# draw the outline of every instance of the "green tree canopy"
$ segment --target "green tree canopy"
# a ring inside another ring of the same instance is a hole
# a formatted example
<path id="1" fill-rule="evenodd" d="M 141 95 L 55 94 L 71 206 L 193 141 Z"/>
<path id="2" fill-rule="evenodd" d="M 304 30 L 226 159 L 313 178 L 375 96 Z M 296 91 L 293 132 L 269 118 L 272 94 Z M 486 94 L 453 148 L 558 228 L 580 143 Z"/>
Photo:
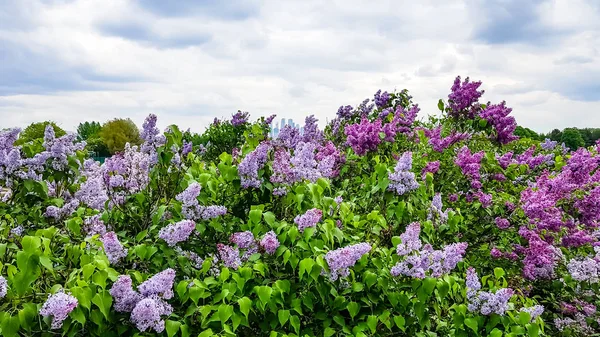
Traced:
<path id="1" fill-rule="evenodd" d="M 138 128 L 132 120 L 128 118 L 129 119 L 116 119 L 106 122 L 102 127 L 100 134 L 101 139 L 108 148 L 109 152 L 113 154 L 124 150 L 126 144 L 129 143 L 133 145 L 137 145 L 141 144 L 141 141 Z"/>
<path id="2" fill-rule="evenodd" d="M 19 138 L 16 142 L 17 146 L 37 139 L 43 139 L 45 131 L 47 125 L 51 125 L 53 127 L 56 137 L 60 137 L 66 134 L 66 132 L 58 126 L 57 126 L 55 122 L 49 121 L 45 121 L 31 124 L 23 130 L 19 136 Z"/>
<path id="3" fill-rule="evenodd" d="M 577 148 L 585 146 L 585 142 L 580 132 L 575 128 L 568 128 L 563 131 L 562 134 L 560 141 L 562 142 L 568 147 L 573 150 L 577 149 Z"/>
<path id="4" fill-rule="evenodd" d="M 529 138 L 533 140 L 540 140 L 540 136 L 536 132 L 531 129 L 522 127 L 523 126 L 517 126 L 514 133 L 515 135 L 520 137 L 521 138 Z"/>
<path id="5" fill-rule="evenodd" d="M 91 121 L 93 122 L 88 122 L 80 123 L 77 129 L 78 140 L 83 141 L 87 140 L 90 138 L 95 138 L 99 137 L 99 134 L 102 128 L 101 124 L 99 122 Z"/>

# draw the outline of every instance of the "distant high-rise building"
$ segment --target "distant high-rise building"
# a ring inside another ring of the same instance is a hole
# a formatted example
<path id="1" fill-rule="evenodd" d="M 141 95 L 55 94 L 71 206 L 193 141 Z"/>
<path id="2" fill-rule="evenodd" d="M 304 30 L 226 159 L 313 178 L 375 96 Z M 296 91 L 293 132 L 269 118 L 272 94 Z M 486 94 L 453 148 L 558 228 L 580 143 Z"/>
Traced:
<path id="1" fill-rule="evenodd" d="M 284 127 L 285 125 L 285 118 L 282 118 L 281 121 L 280 129 L 281 131 Z"/>
<path id="2" fill-rule="evenodd" d="M 272 138 L 277 138 L 280 130 L 278 129 L 280 128 L 276 127 L 273 130 L 273 134 Z"/>
<path id="3" fill-rule="evenodd" d="M 289 119 L 288 120 L 288 125 L 291 125 L 289 126 L 294 127 L 294 122 L 291 118 Z"/>

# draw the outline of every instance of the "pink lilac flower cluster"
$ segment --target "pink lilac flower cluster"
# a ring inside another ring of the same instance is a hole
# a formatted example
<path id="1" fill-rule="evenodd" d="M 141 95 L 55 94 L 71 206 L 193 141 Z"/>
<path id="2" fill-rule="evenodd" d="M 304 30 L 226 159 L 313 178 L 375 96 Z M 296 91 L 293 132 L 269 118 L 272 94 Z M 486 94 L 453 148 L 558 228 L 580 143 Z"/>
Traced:
<path id="1" fill-rule="evenodd" d="M 54 294 L 50 295 L 40 310 L 39 315 L 46 317 L 52 317 L 51 329 L 59 329 L 63 326 L 63 321 L 68 317 L 69 313 L 73 311 L 78 305 L 77 299 L 71 295 L 66 293 L 62 290 Z"/>
<path id="2" fill-rule="evenodd" d="M 474 268 L 469 267 L 467 271 L 466 285 L 467 289 L 468 309 L 471 312 L 478 312 L 484 315 L 489 315 L 493 313 L 499 315 L 503 316 L 508 309 L 508 302 L 515 292 L 509 288 L 503 288 L 498 290 L 494 293 L 481 290 L 481 284 Z"/>
<path id="3" fill-rule="evenodd" d="M 116 264 L 123 258 L 127 256 L 128 250 L 124 248 L 118 239 L 116 233 L 111 231 L 106 233 L 102 235 L 101 240 L 103 244 L 105 253 L 108 259 L 111 264 Z"/>
<path id="4" fill-rule="evenodd" d="M 524 255 L 522 262 L 523 264 L 523 274 L 525 278 L 530 280 L 543 279 L 552 279 L 555 275 L 555 269 L 559 263 L 563 258 L 562 252 L 556 247 L 541 239 L 537 233 L 522 226 L 519 230 L 519 235 L 528 240 L 528 247 L 515 246 L 515 253 Z"/>
<path id="5" fill-rule="evenodd" d="M 303 214 L 295 217 L 294 221 L 298 226 L 299 231 L 302 232 L 309 227 L 315 227 L 317 223 L 321 220 L 322 216 L 322 210 L 314 208 L 307 211 Z"/>
<path id="6" fill-rule="evenodd" d="M 195 229 L 196 225 L 194 221 L 190 220 L 181 220 L 179 222 L 167 225 L 167 226 L 162 228 L 159 232 L 158 237 L 166 241 L 167 244 L 172 247 L 176 245 L 177 243 L 187 241 L 190 236 Z"/>
<path id="7" fill-rule="evenodd" d="M 243 158 L 238 166 L 238 170 L 241 180 L 242 188 L 259 188 L 263 181 L 259 176 L 259 172 L 264 166 L 267 161 L 269 152 L 272 147 L 270 143 L 264 142 L 257 146 L 257 148 Z"/>
<path id="8" fill-rule="evenodd" d="M 133 290 L 131 277 L 127 275 L 120 275 L 110 289 L 110 293 L 113 298 L 115 305 L 115 311 L 131 313 L 130 319 L 141 332 L 152 329 L 157 333 L 161 333 L 165 327 L 165 323 L 162 317 L 172 314 L 172 307 L 165 301 L 173 297 L 173 285 L 175 277 L 175 271 L 169 268 L 153 276 L 138 286 L 138 291 Z"/>
<path id="9" fill-rule="evenodd" d="M 412 152 L 405 152 L 399 159 L 395 167 L 394 172 L 389 174 L 390 183 L 387 190 L 395 191 L 398 195 L 402 195 L 406 193 L 414 190 L 419 187 L 419 183 L 416 181 L 414 173 L 410 171 L 412 168 Z"/>
<path id="10" fill-rule="evenodd" d="M 451 92 L 448 97 L 450 109 L 449 115 L 453 117 L 459 117 L 464 116 L 468 118 L 474 118 L 476 113 L 476 108 L 479 98 L 484 94 L 484 90 L 478 90 L 482 83 L 481 81 L 471 82 L 468 76 L 461 84 L 461 77 L 457 76 L 451 89 Z"/>
<path id="11" fill-rule="evenodd" d="M 397 254 L 404 258 L 390 270 L 391 275 L 395 277 L 401 275 L 422 279 L 428 276 L 435 277 L 440 277 L 452 271 L 456 266 L 462 260 L 467 248 L 467 243 L 456 243 L 445 246 L 442 250 L 434 250 L 430 244 L 423 245 L 419 238 L 420 230 L 420 223 L 412 223 L 407 228 L 405 232 L 400 236 L 402 241 L 397 247 Z"/>
<path id="12" fill-rule="evenodd" d="M 324 145 L 319 146 L 317 149 L 317 153 L 314 158 L 319 162 L 317 168 L 320 172 L 322 176 L 329 178 L 336 177 L 339 173 L 339 169 L 341 165 L 345 163 L 346 159 L 344 154 L 336 148 L 335 144 L 331 141 L 327 141 Z"/>
<path id="13" fill-rule="evenodd" d="M 337 249 L 329 252 L 325 256 L 325 260 L 326 260 L 330 270 L 329 277 L 331 281 L 335 281 L 340 277 L 347 277 L 349 274 L 349 270 L 360 258 L 371 250 L 371 245 L 363 242 L 363 243 L 356 244 Z"/>
<path id="14" fill-rule="evenodd" d="M 369 152 L 377 150 L 377 148 L 381 141 L 379 133 L 383 131 L 381 120 L 379 118 L 373 122 L 369 122 L 366 118 L 363 118 L 360 123 L 347 125 L 344 130 L 347 137 L 347 142 L 352 148 L 357 155 L 363 156 Z"/>

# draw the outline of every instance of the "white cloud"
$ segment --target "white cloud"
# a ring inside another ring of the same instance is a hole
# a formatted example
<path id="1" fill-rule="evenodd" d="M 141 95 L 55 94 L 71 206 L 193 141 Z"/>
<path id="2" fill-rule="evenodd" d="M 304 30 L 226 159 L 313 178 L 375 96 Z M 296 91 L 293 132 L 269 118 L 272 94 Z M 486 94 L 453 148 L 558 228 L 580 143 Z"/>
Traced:
<path id="1" fill-rule="evenodd" d="M 600 78 L 599 34 L 600 10 L 593 0 L 538 2 L 527 14 L 538 15 L 541 27 L 553 26 L 552 45 L 534 43 L 541 31 L 529 27 L 520 31 L 533 33 L 505 43 L 489 43 L 476 37 L 485 23 L 488 35 L 490 21 L 481 21 L 478 16 L 487 8 L 482 0 L 446 1 L 383 1 L 376 4 L 358 0 L 340 1 L 257 2 L 239 17 L 215 14 L 220 10 L 227 11 L 232 7 L 210 8 L 211 16 L 199 9 L 187 15 L 164 15 L 156 8 L 149 10 L 136 1 L 113 1 L 93 0 L 51 1 L 27 0 L 0 5 L 0 18 L 12 17 L 7 25 L 0 25 L 0 43 L 5 42 L 10 55 L 30 55 L 30 61 L 12 57 L 0 70 L 10 75 L 0 79 L 0 113 L 3 125 L 25 126 L 34 121 L 52 119 L 72 131 L 80 121 L 93 120 L 103 121 L 117 117 L 129 117 L 140 124 L 147 113 L 157 113 L 162 126 L 174 123 L 200 131 L 215 117 L 227 117 L 239 109 L 251 112 L 254 117 L 275 113 L 280 117 L 294 117 L 298 123 L 307 114 L 315 114 L 323 123 L 326 117 L 332 118 L 340 105 L 358 103 L 378 90 L 409 89 L 424 113 L 437 113 L 436 100 L 446 97 L 456 74 L 484 81 L 485 100 L 507 100 L 520 124 L 541 131 L 570 126 L 600 126 L 594 107 L 600 98 L 593 88 Z M 504 19 L 516 14 L 508 10 L 503 15 Z"/>

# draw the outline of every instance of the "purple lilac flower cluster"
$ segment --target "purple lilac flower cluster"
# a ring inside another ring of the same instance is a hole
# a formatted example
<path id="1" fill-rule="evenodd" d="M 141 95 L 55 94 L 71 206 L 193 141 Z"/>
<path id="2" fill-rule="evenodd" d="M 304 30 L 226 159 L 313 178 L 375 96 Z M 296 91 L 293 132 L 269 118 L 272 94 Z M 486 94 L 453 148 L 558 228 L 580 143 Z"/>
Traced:
<path id="1" fill-rule="evenodd" d="M 374 101 L 377 108 L 381 108 L 385 107 L 390 99 L 390 94 L 386 91 L 382 93 L 379 89 L 374 95 Z"/>
<path id="2" fill-rule="evenodd" d="M 480 97 L 484 94 L 484 90 L 478 90 L 482 83 L 481 81 L 471 82 L 468 77 L 461 84 L 461 77 L 457 76 L 451 89 L 451 92 L 448 97 L 450 109 L 449 115 L 455 117 L 459 117 L 465 114 L 467 118 L 473 118 L 476 113 L 475 107 Z"/>
<path id="3" fill-rule="evenodd" d="M 319 128 L 317 123 L 318 119 L 315 118 L 313 114 L 305 118 L 305 123 L 303 131 L 302 140 L 306 143 L 312 142 L 315 143 L 321 143 L 324 138 L 324 134 Z"/>
<path id="4" fill-rule="evenodd" d="M 259 244 L 262 249 L 268 254 L 274 254 L 277 249 L 280 245 L 280 243 L 274 231 L 269 231 L 264 235 Z"/>
<path id="5" fill-rule="evenodd" d="M 360 258 L 371 250 L 371 245 L 363 242 L 363 243 L 356 244 L 341 248 L 328 252 L 325 256 L 325 260 L 326 260 L 330 270 L 330 275 L 329 273 L 330 280 L 334 281 L 338 279 L 338 277 L 347 277 L 349 274 L 349 270 Z"/>
<path id="6" fill-rule="evenodd" d="M 227 208 L 219 205 L 203 206 L 199 205 L 198 199 L 197 199 L 200 194 L 201 188 L 200 184 L 196 182 L 193 182 L 182 192 L 174 198 L 182 203 L 182 215 L 189 220 L 210 220 L 226 214 L 227 212 Z"/>
<path id="7" fill-rule="evenodd" d="M 399 159 L 395 167 L 394 172 L 389 174 L 390 183 L 387 190 L 395 191 L 398 195 L 402 195 L 406 193 L 414 190 L 419 187 L 419 183 L 416 181 L 414 173 L 410 171 L 412 168 L 412 152 L 405 152 Z"/>
<path id="8" fill-rule="evenodd" d="M 421 279 L 429 276 L 436 277 L 440 277 L 452 271 L 456 266 L 462 260 L 467 248 L 467 243 L 456 243 L 446 246 L 441 250 L 434 250 L 430 244 L 423 245 L 419 238 L 420 230 L 420 223 L 412 223 L 407 228 L 405 232 L 400 236 L 402 241 L 397 247 L 397 254 L 405 258 L 393 267 L 390 272 L 392 276 L 396 276 L 403 275 Z"/>
<path id="9" fill-rule="evenodd" d="M 446 137 L 442 137 L 442 126 L 437 127 L 432 129 L 423 129 L 425 136 L 429 139 L 428 144 L 436 151 L 441 153 L 447 148 L 463 140 L 469 139 L 472 136 L 468 133 L 458 133 L 454 131 Z"/>
<path id="10" fill-rule="evenodd" d="M 309 227 L 315 227 L 317 223 L 321 220 L 322 214 L 322 210 L 314 208 L 307 211 L 303 214 L 295 217 L 294 221 L 298 226 L 299 231 L 302 232 Z"/>
<path id="11" fill-rule="evenodd" d="M 232 116 L 231 123 L 234 126 L 239 126 L 244 124 L 248 122 L 249 116 L 250 116 L 248 112 L 246 112 L 238 111 L 237 113 Z"/>
<path id="12" fill-rule="evenodd" d="M 431 161 L 433 162 L 428 162 L 424 168 L 422 170 L 421 175 L 423 180 L 425 180 L 427 173 L 429 173 L 436 174 L 439 170 L 440 166 L 440 162 L 438 161 Z"/>
<path id="13" fill-rule="evenodd" d="M 194 221 L 190 220 L 182 220 L 178 222 L 168 225 L 160 229 L 158 236 L 162 239 L 166 241 L 169 246 L 175 246 L 177 243 L 187 241 L 190 236 L 195 229 L 196 225 Z"/>
<path id="14" fill-rule="evenodd" d="M 84 220 L 84 225 L 82 229 L 85 234 L 89 237 L 90 236 L 98 235 L 103 236 L 107 232 L 107 228 L 104 222 L 101 220 L 100 215 L 95 215 L 90 217 L 89 217 Z"/>
<path id="15" fill-rule="evenodd" d="M 43 305 L 39 313 L 41 316 L 48 317 L 52 317 L 52 321 L 51 326 L 52 329 L 59 329 L 63 326 L 63 321 L 66 319 L 70 312 L 74 310 L 77 307 L 78 303 L 77 299 L 61 290 L 55 294 L 49 296 L 49 297 Z"/>
<path id="16" fill-rule="evenodd" d="M 537 317 L 539 317 L 543 314 L 544 310 L 544 307 L 541 305 L 534 305 L 536 306 L 528 307 L 524 307 L 520 309 L 521 312 L 525 312 L 529 313 L 531 318 L 530 321 L 534 321 Z"/>
<path id="17" fill-rule="evenodd" d="M 121 258 L 127 257 L 128 250 L 124 248 L 118 239 L 116 233 L 111 231 L 106 233 L 102 235 L 101 240 L 103 244 L 105 253 L 108 259 L 111 264 L 117 264 Z"/>
<path id="18" fill-rule="evenodd" d="M 110 289 L 110 293 L 114 300 L 116 312 L 131 312 L 130 319 L 141 332 L 152 329 L 157 333 L 161 333 L 165 327 L 165 323 L 162 317 L 172 314 L 172 307 L 165 301 L 173 297 L 173 285 L 175 277 L 175 271 L 169 268 L 153 276 L 138 286 L 138 291 L 133 290 L 131 277 L 127 275 L 121 275 Z"/>
<path id="19" fill-rule="evenodd" d="M 83 204 L 93 209 L 102 210 L 109 199 L 108 192 L 104 182 L 103 168 L 100 163 L 92 159 L 86 159 L 83 165 L 82 176 L 85 177 L 85 181 L 81 185 L 79 190 L 75 194 L 75 198 L 79 200 Z"/>
<path id="20" fill-rule="evenodd" d="M 157 120 L 157 115 L 151 114 L 144 120 L 142 131 L 139 137 L 144 141 L 140 147 L 141 152 L 148 154 L 151 157 L 150 161 L 153 165 L 157 162 L 157 158 L 156 149 L 161 146 L 165 144 L 166 138 L 160 131 L 156 126 Z"/>
<path id="21" fill-rule="evenodd" d="M 436 193 L 433 198 L 431 205 L 428 211 L 428 215 L 427 220 L 439 220 L 439 223 L 443 224 L 447 222 L 449 209 L 446 209 L 444 212 L 442 209 L 443 205 L 442 201 L 442 197 L 440 193 Z"/>
<path id="22" fill-rule="evenodd" d="M 551 139 L 547 138 L 542 142 L 541 141 L 540 145 L 543 150 L 549 151 L 555 149 L 558 144 L 558 142 L 556 141 L 552 141 Z"/>
<path id="23" fill-rule="evenodd" d="M 569 273 L 574 280 L 581 282 L 596 283 L 600 282 L 600 247 L 594 247 L 596 251 L 596 255 L 592 258 L 588 257 L 575 259 L 572 259 L 568 262 L 567 267 Z"/>
<path id="24" fill-rule="evenodd" d="M 480 117 L 486 120 L 496 130 L 496 140 L 501 144 L 506 144 L 518 139 L 520 138 L 516 136 L 515 137 L 514 132 L 517 126 L 515 118 L 508 115 L 512 112 L 512 108 L 507 108 L 504 101 L 499 104 L 490 104 L 480 113 Z"/>
<path id="25" fill-rule="evenodd" d="M 458 152 L 455 162 L 456 165 L 459 166 L 463 174 L 469 178 L 473 185 L 473 182 L 480 182 L 481 176 L 480 174 L 481 162 L 485 153 L 482 151 L 472 154 L 470 150 L 466 145 Z"/>
<path id="26" fill-rule="evenodd" d="M 347 119 L 351 118 L 354 114 L 354 109 L 352 106 L 348 105 L 344 106 L 340 106 L 337 112 L 337 115 L 338 119 Z"/>
<path id="27" fill-rule="evenodd" d="M 267 161 L 268 153 L 272 147 L 270 143 L 264 142 L 259 144 L 257 148 L 246 156 L 240 163 L 238 167 L 238 171 L 241 179 L 242 188 L 259 188 L 263 182 L 259 175 L 259 170 L 262 169 Z"/>
<path id="28" fill-rule="evenodd" d="M 375 151 L 381 142 L 379 135 L 380 132 L 383 132 L 382 124 L 380 119 L 375 120 L 374 122 L 370 122 L 365 118 L 363 118 L 360 123 L 347 125 L 344 130 L 347 137 L 347 142 L 352 148 L 356 154 L 362 156 L 371 151 Z"/>
<path id="29" fill-rule="evenodd" d="M 299 129 L 293 127 L 289 125 L 285 125 L 280 131 L 277 138 L 275 142 L 276 145 L 284 147 L 288 149 L 294 149 L 299 142 L 302 141 L 302 136 L 300 133 Z"/>
<path id="30" fill-rule="evenodd" d="M 221 260 L 226 267 L 234 269 L 238 269 L 241 265 L 242 261 L 241 262 L 239 250 L 237 247 L 232 247 L 227 245 L 221 244 L 217 244 L 217 249 Z"/>
<path id="31" fill-rule="evenodd" d="M 44 216 L 55 219 L 57 221 L 63 220 L 72 214 L 76 210 L 79 205 L 79 201 L 77 199 L 73 199 L 61 207 L 53 206 L 48 206 L 44 212 Z"/>
<path id="32" fill-rule="evenodd" d="M 7 281 L 4 277 L 0 275 L 0 299 L 5 297 L 8 291 L 8 285 Z"/>
<path id="33" fill-rule="evenodd" d="M 493 313 L 503 316 L 508 309 L 508 302 L 515 292 L 509 288 L 502 288 L 493 293 L 485 291 L 481 291 L 481 284 L 474 268 L 469 267 L 467 271 L 466 285 L 467 289 L 468 309 L 471 312 L 478 312 L 484 315 L 489 315 Z"/>

